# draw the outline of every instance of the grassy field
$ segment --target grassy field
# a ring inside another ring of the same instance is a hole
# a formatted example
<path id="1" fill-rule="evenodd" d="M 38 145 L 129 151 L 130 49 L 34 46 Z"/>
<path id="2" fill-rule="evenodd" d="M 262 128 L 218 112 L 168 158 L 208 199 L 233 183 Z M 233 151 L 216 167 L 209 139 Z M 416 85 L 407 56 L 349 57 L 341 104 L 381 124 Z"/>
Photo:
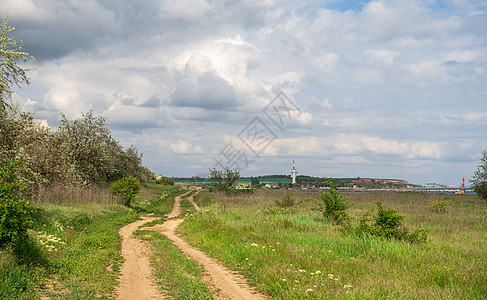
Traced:
<path id="1" fill-rule="evenodd" d="M 0 299 L 38 299 L 42 297 L 53 299 L 112 299 L 122 261 L 121 252 L 121 239 L 118 233 L 119 228 L 138 219 L 140 213 L 152 213 L 159 215 L 170 211 L 176 195 L 182 192 L 178 188 L 149 185 L 142 189 L 133 208 L 129 209 L 119 204 L 119 199 L 111 197 L 107 189 L 97 188 L 83 191 L 56 188 L 43 192 L 36 205 L 42 209 L 34 215 L 34 226 L 29 232 L 29 242 L 17 256 L 0 251 Z M 166 197 L 160 197 L 164 192 L 168 192 Z"/>
<path id="2" fill-rule="evenodd" d="M 427 243 L 414 244 L 368 236 L 360 237 L 324 219 L 310 202 L 299 203 L 303 198 L 318 197 L 317 193 L 299 192 L 292 194 L 298 204 L 285 209 L 276 205 L 275 200 L 283 198 L 285 191 L 261 191 L 250 195 L 228 196 L 224 194 L 201 192 L 195 198 L 203 210 L 197 215 L 185 197 L 181 204 L 186 218 L 180 230 L 190 243 L 218 259 L 230 268 L 243 273 L 258 290 L 276 299 L 487 299 L 487 203 L 468 195 L 442 195 L 414 193 L 380 193 L 346 194 L 353 205 L 348 210 L 356 225 L 359 217 L 375 208 L 374 201 L 381 199 L 385 208 L 394 208 L 404 216 L 404 225 L 412 229 L 422 227 L 429 230 Z M 35 216 L 35 226 L 30 232 L 30 244 L 16 257 L 4 252 L 0 253 L 0 299 L 36 299 L 48 297 L 52 299 L 112 299 L 121 264 L 119 228 L 138 219 L 140 215 L 150 213 L 161 216 L 171 211 L 175 196 L 184 192 L 176 187 L 149 185 L 144 187 L 131 209 L 121 206 L 118 199 L 112 197 L 103 189 L 82 193 L 78 191 L 44 191 L 44 196 L 37 205 L 43 208 Z M 158 286 L 174 299 L 211 299 L 211 294 L 199 266 L 190 260 L 160 233 L 140 230 L 134 234 L 149 243 L 153 252 L 151 260 Z M 437 200 L 451 201 L 444 211 L 432 208 Z"/>
<path id="3" fill-rule="evenodd" d="M 204 208 L 200 214 L 187 217 L 180 230 L 192 244 L 218 259 L 230 268 L 243 273 L 258 290 L 277 299 L 487 299 L 487 203 L 469 195 L 441 195 L 413 193 L 368 193 L 347 195 L 353 206 L 347 210 L 355 221 L 366 212 L 375 208 L 374 201 L 382 200 L 385 208 L 395 208 L 404 218 L 403 224 L 412 229 L 421 227 L 429 230 L 427 243 L 413 244 L 402 241 L 383 239 L 371 236 L 359 237 L 324 219 L 313 207 L 311 203 L 300 204 L 287 209 L 279 208 L 274 201 L 283 197 L 283 191 L 265 191 L 250 195 L 229 197 L 218 193 L 201 193 L 196 196 L 198 203 Z M 450 201 L 445 212 L 433 210 L 433 204 L 438 200 Z M 309 197 L 319 197 L 316 193 L 301 193 L 292 194 L 297 200 Z"/>

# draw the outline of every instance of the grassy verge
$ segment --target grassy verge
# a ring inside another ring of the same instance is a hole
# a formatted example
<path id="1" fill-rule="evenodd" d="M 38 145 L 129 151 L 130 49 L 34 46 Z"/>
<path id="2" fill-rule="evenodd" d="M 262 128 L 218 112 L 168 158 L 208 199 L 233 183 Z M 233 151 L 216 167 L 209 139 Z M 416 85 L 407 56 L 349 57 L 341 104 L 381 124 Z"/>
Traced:
<path id="1" fill-rule="evenodd" d="M 137 237 L 150 243 L 153 254 L 151 258 L 151 263 L 158 282 L 166 294 L 177 299 L 212 299 L 211 293 L 206 283 L 202 282 L 203 272 L 197 263 L 190 259 L 181 251 L 173 245 L 172 241 L 168 239 L 160 233 L 151 231 L 140 230 L 135 233 Z M 174 201 L 174 197 L 185 192 L 181 190 L 177 190 L 164 202 L 160 202 L 158 207 L 153 208 L 169 213 L 172 208 Z M 194 192 L 182 197 L 181 205 L 182 215 L 190 215 L 194 213 L 194 209 L 190 202 L 186 200 Z M 147 224 L 146 226 L 164 223 L 164 218 Z"/>
<path id="2" fill-rule="evenodd" d="M 150 242 L 153 253 L 151 258 L 151 262 L 155 275 L 158 280 L 158 284 L 165 290 L 166 294 L 176 299 L 212 299 L 211 293 L 206 285 L 202 280 L 203 273 L 198 264 L 189 258 L 171 243 L 172 242 L 160 233 L 151 231 L 139 231 L 135 233 L 140 239 Z"/>
<path id="3" fill-rule="evenodd" d="M 35 226 L 29 231 L 29 241 L 17 256 L 0 251 L 0 299 L 38 299 L 42 297 L 48 297 L 52 299 L 111 299 L 122 262 L 121 254 L 121 239 L 117 231 L 125 225 L 139 219 L 139 212 L 162 214 L 170 211 L 174 200 L 173 194 L 177 194 L 179 189 L 157 185 L 146 185 L 140 194 L 132 210 L 117 204 L 118 199 L 107 197 L 106 189 L 88 190 L 83 194 L 80 190 L 72 191 L 64 189 L 61 194 L 51 189 L 48 193 L 44 192 L 42 202 L 37 204 L 42 209 L 34 215 Z M 160 196 L 165 192 L 169 193 L 163 200 Z"/>
<path id="4" fill-rule="evenodd" d="M 374 201 L 380 199 L 386 208 L 394 208 L 405 217 L 403 224 L 410 228 L 423 227 L 429 229 L 428 242 L 419 245 L 393 240 L 386 240 L 375 237 L 358 237 L 352 234 L 343 232 L 339 228 L 326 221 L 306 203 L 287 209 L 275 207 L 274 200 L 282 197 L 282 193 L 265 193 L 227 198 L 217 194 L 210 199 L 203 192 L 196 196 L 200 204 L 207 204 L 200 214 L 188 216 L 180 228 L 190 243 L 222 261 L 227 266 L 244 274 L 257 289 L 277 299 L 383 299 L 390 298 L 407 299 L 416 298 L 439 299 L 485 299 L 487 295 L 487 223 L 487 204 L 470 196 L 448 195 L 443 199 L 451 202 L 446 213 L 434 213 L 431 209 L 433 201 L 441 196 L 411 193 L 383 194 L 359 194 L 349 195 L 354 205 L 348 212 L 356 218 L 374 207 Z M 299 194 L 292 195 L 299 199 L 310 195 Z"/>
<path id="5" fill-rule="evenodd" d="M 143 190 L 137 197 L 135 202 L 133 205 L 135 210 L 141 213 L 146 213 L 153 214 L 157 216 L 162 216 L 171 212 L 172 208 L 174 204 L 174 198 L 179 195 L 183 193 L 184 190 L 176 186 L 166 186 L 154 184 L 145 185 Z"/>
<path id="6" fill-rule="evenodd" d="M 1 296 L 5 299 L 36 299 L 40 297 L 48 297 L 52 299 L 84 299 L 107 298 L 111 297 L 121 263 L 119 228 L 138 219 L 138 215 L 132 210 L 117 205 L 84 205 L 72 206 L 50 205 L 45 207 L 35 215 L 35 227 L 29 231 L 30 239 L 30 245 L 25 248 L 25 253 L 15 259 L 7 254 L 0 254 L 0 276 L 1 280 L 0 285 Z M 18 276 L 21 271 L 23 276 Z"/>

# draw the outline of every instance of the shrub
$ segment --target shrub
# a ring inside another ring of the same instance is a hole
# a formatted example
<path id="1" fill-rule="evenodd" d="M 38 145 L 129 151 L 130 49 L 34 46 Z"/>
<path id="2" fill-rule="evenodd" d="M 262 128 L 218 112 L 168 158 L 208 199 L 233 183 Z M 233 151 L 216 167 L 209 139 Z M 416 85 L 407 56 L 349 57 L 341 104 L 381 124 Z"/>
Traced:
<path id="1" fill-rule="evenodd" d="M 295 205 L 295 200 L 291 197 L 290 193 L 286 193 L 284 197 L 280 200 L 276 199 L 275 201 L 277 205 L 284 208 L 289 207 L 291 207 Z"/>
<path id="2" fill-rule="evenodd" d="M 115 195 L 119 195 L 123 198 L 125 206 L 130 207 L 132 202 L 135 198 L 141 188 L 140 182 L 135 178 L 131 176 L 125 177 L 120 179 L 111 185 L 111 192 Z"/>
<path id="3" fill-rule="evenodd" d="M 377 214 L 373 219 L 374 223 L 371 225 L 367 224 L 371 221 L 371 212 L 368 212 L 360 218 L 358 227 L 356 229 L 356 233 L 360 236 L 366 234 L 387 238 L 387 239 L 394 238 L 400 240 L 405 240 L 412 243 L 419 243 L 426 242 L 427 238 L 427 230 L 419 228 L 411 232 L 407 228 L 402 225 L 403 216 L 398 214 L 396 210 L 392 209 L 384 209 L 381 201 L 379 200 L 374 203 L 377 205 Z"/>
<path id="4" fill-rule="evenodd" d="M 329 191 L 328 193 L 321 191 L 319 201 L 313 198 L 305 199 L 312 201 L 317 205 L 319 210 L 325 218 L 333 221 L 337 224 L 342 225 L 348 225 L 350 222 L 350 218 L 346 212 L 346 209 L 351 205 L 347 202 L 347 198 L 343 195 L 339 194 L 338 190 L 333 182 L 329 179 L 327 179 L 329 187 Z"/>
<path id="5" fill-rule="evenodd" d="M 450 204 L 450 201 L 447 201 L 443 200 L 443 196 L 442 195 L 441 200 L 437 200 L 432 204 L 431 211 L 437 213 L 446 213 L 447 209 Z"/>
<path id="6" fill-rule="evenodd" d="M 170 178 L 162 176 L 155 180 L 156 185 L 157 184 L 159 184 L 173 186 L 175 185 L 175 182 L 171 179 Z"/>
<path id="7" fill-rule="evenodd" d="M 487 200 L 487 150 L 483 150 L 482 153 L 478 167 L 477 171 L 474 174 L 471 180 L 470 181 L 474 190 L 478 195 L 481 199 Z"/>
<path id="8" fill-rule="evenodd" d="M 33 222 L 30 216 L 31 207 L 29 202 L 22 198 L 24 190 L 25 192 L 26 187 L 16 179 L 21 163 L 19 162 L 12 162 L 0 168 L 0 248 L 15 250 L 16 246 L 17 245 L 27 238 L 27 229 L 32 226 Z"/>

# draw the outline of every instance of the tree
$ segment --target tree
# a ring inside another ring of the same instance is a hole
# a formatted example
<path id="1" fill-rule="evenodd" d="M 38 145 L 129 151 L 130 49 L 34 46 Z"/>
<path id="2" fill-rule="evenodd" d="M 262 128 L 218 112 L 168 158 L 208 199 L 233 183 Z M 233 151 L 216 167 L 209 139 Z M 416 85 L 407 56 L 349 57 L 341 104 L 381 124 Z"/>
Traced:
<path id="1" fill-rule="evenodd" d="M 469 181 L 471 182 L 475 192 L 479 195 L 480 198 L 487 200 L 487 152 L 485 149 L 482 153 L 478 167 L 477 171 L 475 172 L 473 178 Z"/>
<path id="2" fill-rule="evenodd" d="M 210 169 L 210 178 L 217 180 L 214 184 L 215 189 L 221 191 L 225 191 L 230 189 L 233 188 L 236 183 L 240 177 L 240 173 L 236 170 L 232 170 L 228 168 L 226 168 L 223 170 L 217 170 L 215 167 L 214 169 Z"/>
<path id="3" fill-rule="evenodd" d="M 27 53 L 22 51 L 23 44 L 18 45 L 13 36 L 8 38 L 8 34 L 14 30 L 15 28 L 8 26 L 8 20 L 7 16 L 0 26 L 0 110 L 5 108 L 7 106 L 6 99 L 10 98 L 13 91 L 13 86 L 16 85 L 20 87 L 22 83 L 30 84 L 30 80 L 27 75 L 30 69 L 24 69 L 18 66 L 16 62 L 20 59 L 26 62 L 28 59 L 34 61 L 34 58 Z"/>
<path id="4" fill-rule="evenodd" d="M 76 168 L 82 179 L 85 186 L 94 183 L 108 182 L 112 179 L 116 179 L 130 174 L 121 174 L 121 176 L 115 176 L 121 171 L 116 168 L 116 159 L 121 157 L 122 147 L 111 137 L 111 132 L 107 127 L 105 123 L 105 118 L 96 115 L 91 111 L 82 115 L 80 119 L 70 120 L 63 115 L 57 133 L 63 141 L 65 148 L 70 157 L 72 163 Z M 128 157 L 124 154 L 124 158 Z"/>

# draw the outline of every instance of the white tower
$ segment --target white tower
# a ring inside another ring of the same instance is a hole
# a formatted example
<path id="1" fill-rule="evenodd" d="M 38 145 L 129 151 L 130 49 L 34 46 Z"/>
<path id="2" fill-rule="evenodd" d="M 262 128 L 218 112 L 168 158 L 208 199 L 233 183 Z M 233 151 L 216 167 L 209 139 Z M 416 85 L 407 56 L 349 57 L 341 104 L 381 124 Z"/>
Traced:
<path id="1" fill-rule="evenodd" d="M 293 162 L 293 167 L 291 173 L 292 180 L 292 184 L 295 184 L 296 182 L 297 171 L 296 170 L 294 164 L 294 159 Z"/>

